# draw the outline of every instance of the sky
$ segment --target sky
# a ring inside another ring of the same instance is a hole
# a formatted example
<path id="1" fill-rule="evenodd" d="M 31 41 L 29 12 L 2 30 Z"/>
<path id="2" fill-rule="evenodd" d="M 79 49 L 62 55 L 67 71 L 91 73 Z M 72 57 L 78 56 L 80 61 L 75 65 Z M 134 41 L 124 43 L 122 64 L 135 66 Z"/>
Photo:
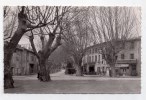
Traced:
<path id="1" fill-rule="evenodd" d="M 19 44 L 29 44 L 29 39 L 24 36 L 23 36 L 19 42 Z"/>

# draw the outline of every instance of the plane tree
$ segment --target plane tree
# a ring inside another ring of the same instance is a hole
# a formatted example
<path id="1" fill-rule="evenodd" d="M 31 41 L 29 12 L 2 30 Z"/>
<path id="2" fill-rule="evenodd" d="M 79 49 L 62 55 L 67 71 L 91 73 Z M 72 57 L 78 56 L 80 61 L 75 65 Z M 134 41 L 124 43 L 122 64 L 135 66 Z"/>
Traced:
<path id="1" fill-rule="evenodd" d="M 88 9 L 90 8 L 86 7 L 81 7 L 77 9 L 80 13 L 79 12 L 78 16 L 74 17 L 74 19 L 69 22 L 68 25 L 67 30 L 66 28 L 66 33 L 67 34 L 63 35 L 64 45 L 64 50 L 70 55 L 73 60 L 76 70 L 76 74 L 77 76 L 81 76 L 83 75 L 82 68 L 82 60 L 85 54 L 87 46 L 89 46 L 91 41 L 92 41 L 90 34 L 90 27 L 88 21 Z"/>
<path id="2" fill-rule="evenodd" d="M 13 53 L 15 50 L 20 40 L 24 34 L 32 31 L 35 29 L 37 29 L 43 27 L 47 25 L 51 25 L 55 23 L 53 22 L 56 21 L 56 17 L 53 18 L 55 19 L 50 20 L 51 15 L 52 11 L 53 8 L 54 10 L 54 7 L 50 7 L 32 6 L 26 6 L 14 7 L 6 6 L 8 7 L 4 7 L 4 22 L 3 20 L 4 26 L 4 42 L 5 40 L 4 49 L 4 88 L 13 88 L 14 86 L 14 82 L 12 76 L 12 67 L 10 64 L 12 57 Z"/>
<path id="3" fill-rule="evenodd" d="M 139 19 L 140 18 L 138 13 L 139 8 L 129 7 L 91 7 L 90 11 L 91 13 L 90 19 L 90 23 L 92 26 L 92 31 L 95 42 L 95 43 L 100 44 L 99 49 L 100 49 L 100 53 L 102 53 L 103 57 L 106 61 L 109 66 L 110 66 L 111 70 L 111 76 L 114 77 L 115 75 L 115 66 L 117 59 L 118 53 L 122 50 L 125 43 L 127 39 L 133 38 L 139 36 L 138 30 L 139 22 L 140 22 Z"/>
<path id="4" fill-rule="evenodd" d="M 55 7 L 53 7 L 50 14 L 50 20 L 53 20 L 53 24 L 49 24 L 44 27 L 38 28 L 40 29 L 32 30 L 29 35 L 29 39 L 32 49 L 37 57 L 38 58 L 39 66 L 39 77 L 38 77 L 40 81 L 47 82 L 51 80 L 50 73 L 50 67 L 47 67 L 48 59 L 53 52 L 61 45 L 61 37 L 64 31 L 64 27 L 66 27 L 65 24 L 66 26 L 65 18 L 71 8 L 71 7 L 67 6 L 69 7 L 61 6 L 62 7 L 57 6 Z M 36 44 L 33 42 L 36 40 L 40 42 L 40 44 L 39 51 L 36 47 Z M 37 37 L 39 38 L 34 38 Z"/>

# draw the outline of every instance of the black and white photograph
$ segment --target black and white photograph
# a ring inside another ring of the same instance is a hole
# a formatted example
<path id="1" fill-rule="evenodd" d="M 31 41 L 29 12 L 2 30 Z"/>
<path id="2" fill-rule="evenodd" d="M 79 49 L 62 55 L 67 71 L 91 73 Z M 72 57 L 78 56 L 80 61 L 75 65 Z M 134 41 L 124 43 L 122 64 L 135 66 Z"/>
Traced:
<path id="1" fill-rule="evenodd" d="M 113 7 L 83 6 L 85 7 L 75 6 L 17 6 L 13 7 L 9 6 L 3 6 L 4 14 L 4 79 L 4 83 L 5 93 L 140 93 L 141 62 L 141 46 L 140 23 L 141 7 L 121 7 L 117 6 Z"/>
<path id="2" fill-rule="evenodd" d="M 2 20 L 2 49 L 0 53 L 4 56 L 1 59 L 1 65 L 2 69 L 1 73 L 2 77 L 2 83 L 3 95 L 17 95 L 21 96 L 21 94 L 25 95 L 34 94 L 50 94 L 54 96 L 61 95 L 67 96 L 68 95 L 93 95 L 106 97 L 106 94 L 114 96 L 115 95 L 127 95 L 131 96 L 142 95 L 144 92 L 143 84 L 145 83 L 143 72 L 145 54 L 143 54 L 144 40 L 143 36 L 144 24 L 143 14 L 144 10 L 141 5 L 95 5 L 51 5 L 46 3 L 45 5 L 1 5 L 2 12 L 1 16 Z M 139 97 L 127 100 L 141 100 Z"/>

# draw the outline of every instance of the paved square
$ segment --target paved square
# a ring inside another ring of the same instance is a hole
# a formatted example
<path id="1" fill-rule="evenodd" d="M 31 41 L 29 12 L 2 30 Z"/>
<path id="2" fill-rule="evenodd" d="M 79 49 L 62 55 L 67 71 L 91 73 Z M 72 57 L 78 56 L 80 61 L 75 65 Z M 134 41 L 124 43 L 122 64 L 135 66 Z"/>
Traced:
<path id="1" fill-rule="evenodd" d="M 88 76 L 79 77 L 72 75 L 64 75 L 63 71 L 58 73 L 54 74 L 51 75 L 52 81 L 50 82 L 41 82 L 37 80 L 36 75 L 28 76 L 15 76 L 14 78 L 15 84 L 15 88 L 9 89 L 5 89 L 4 92 L 7 93 L 30 93 L 45 94 L 64 93 L 103 93 L 101 94 L 106 93 L 106 94 L 113 93 L 126 93 L 130 94 L 137 93 L 139 94 L 141 90 L 140 82 L 140 78 L 112 78 L 106 77 Z"/>

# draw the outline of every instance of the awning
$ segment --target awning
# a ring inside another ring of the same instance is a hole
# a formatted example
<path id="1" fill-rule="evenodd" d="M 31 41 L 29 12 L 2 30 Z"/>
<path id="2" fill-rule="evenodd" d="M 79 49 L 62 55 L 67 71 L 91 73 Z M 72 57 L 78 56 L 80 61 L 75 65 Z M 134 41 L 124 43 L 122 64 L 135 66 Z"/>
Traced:
<path id="1" fill-rule="evenodd" d="M 116 64 L 115 67 L 129 67 L 129 64 Z"/>
<path id="2" fill-rule="evenodd" d="M 137 62 L 137 60 L 135 59 L 131 59 L 129 60 L 117 60 L 117 62 L 115 63 L 120 64 L 136 64 Z"/>

